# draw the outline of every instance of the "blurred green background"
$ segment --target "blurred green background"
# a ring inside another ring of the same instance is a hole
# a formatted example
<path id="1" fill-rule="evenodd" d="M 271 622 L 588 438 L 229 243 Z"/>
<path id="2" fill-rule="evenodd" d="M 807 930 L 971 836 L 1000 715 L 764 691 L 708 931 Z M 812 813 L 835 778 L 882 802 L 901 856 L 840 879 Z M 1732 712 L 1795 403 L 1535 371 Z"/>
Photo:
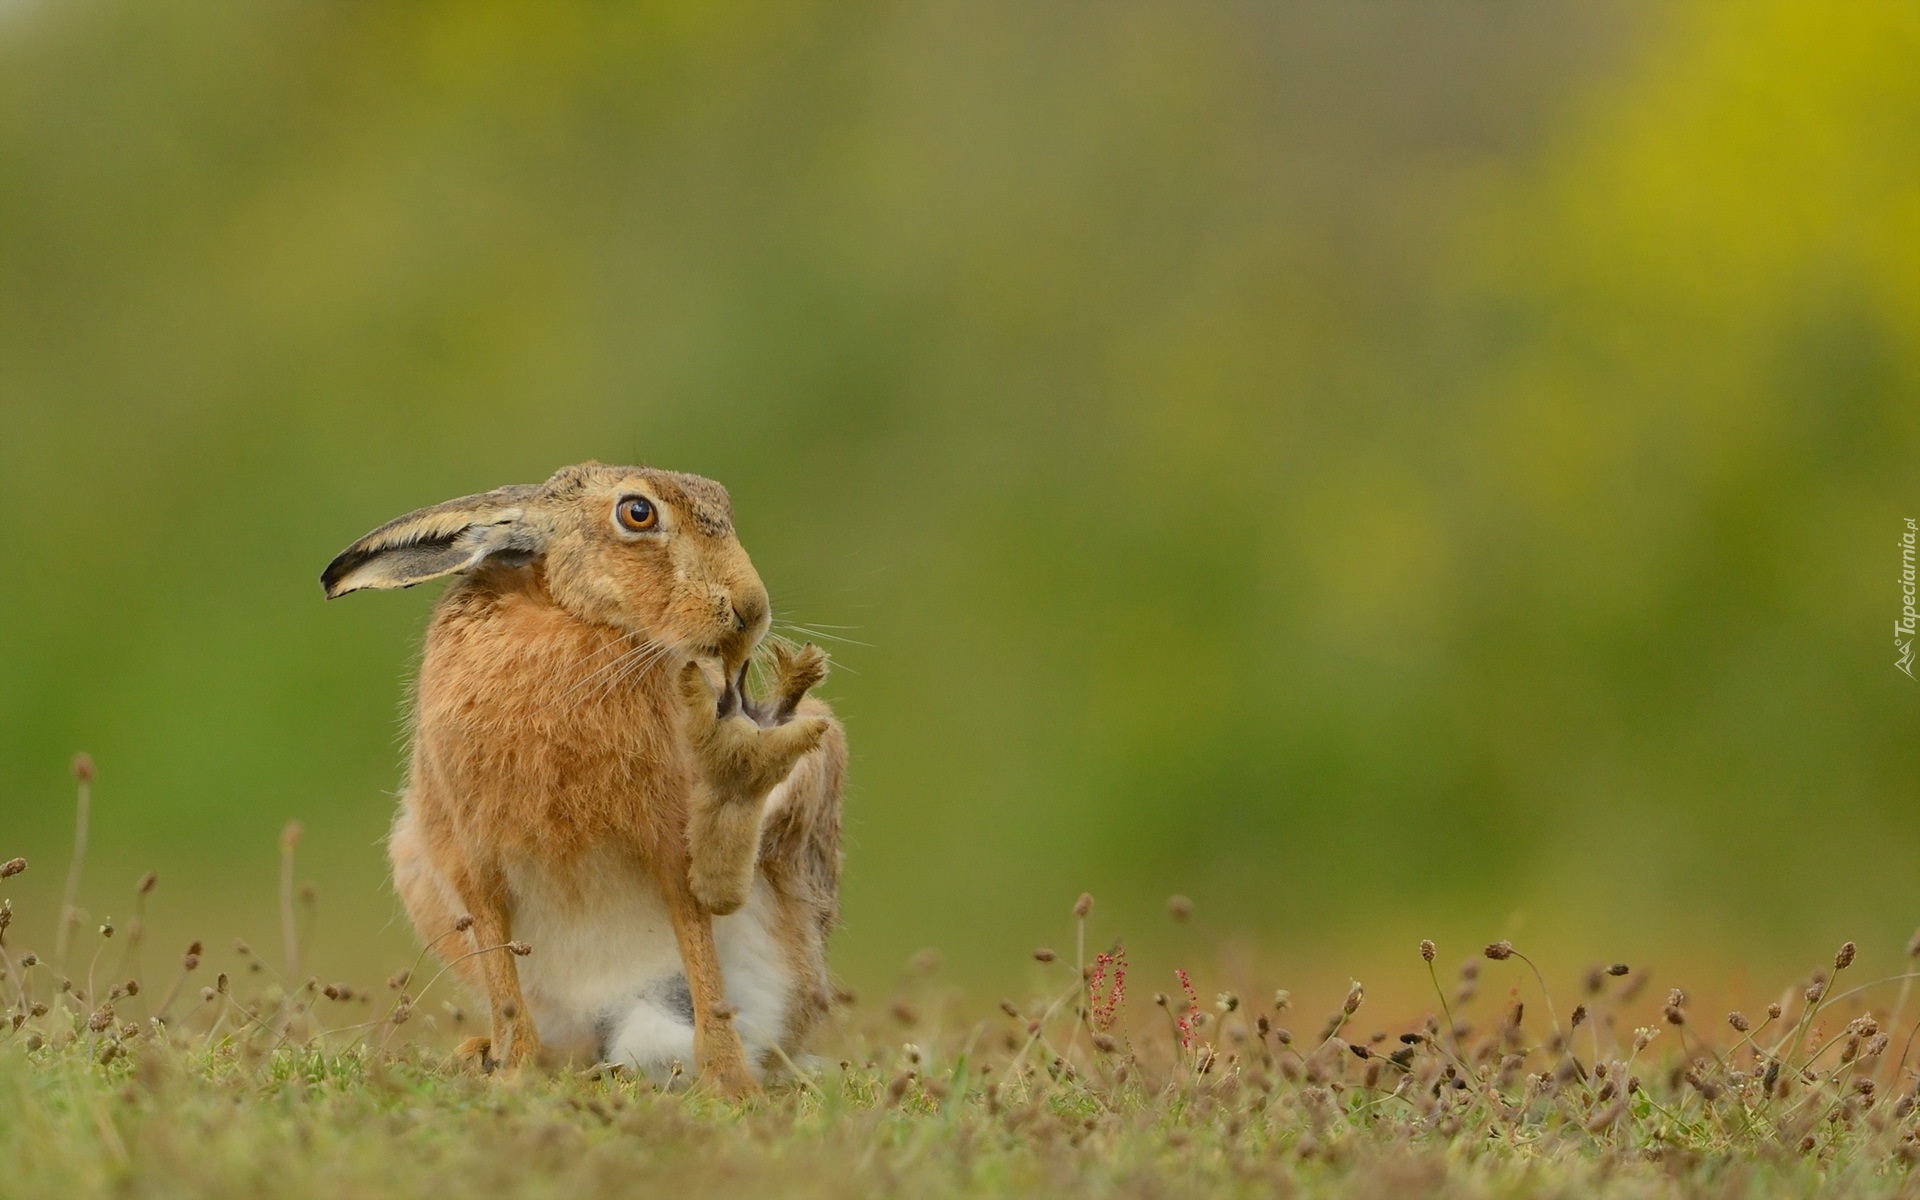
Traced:
<path id="1" fill-rule="evenodd" d="M 812 3 L 124 3 L 4 0 L 0 34 L 0 852 L 34 860 L 13 891 L 29 942 L 49 931 L 71 824 L 70 752 L 100 761 L 87 908 L 121 914 L 139 871 L 158 867 L 157 931 L 276 943 L 277 831 L 302 819 L 301 876 L 321 886 L 316 969 L 384 971 L 410 957 L 379 849 L 400 777 L 400 701 L 434 589 L 322 603 L 316 573 L 351 538 L 406 510 L 595 458 L 694 470 L 731 487 L 743 536 L 786 619 L 845 629 L 829 689 L 855 745 L 840 971 L 879 988 L 922 946 L 982 990 L 1019 975 L 1027 947 L 1063 940 L 1074 895 L 1096 893 L 1099 939 L 1122 935 L 1151 963 L 1196 950 L 1159 912 L 1171 891 L 1194 897 L 1202 937 L 1298 980 L 1345 980 L 1433 935 L 1453 950 L 1510 934 L 1553 966 L 1652 954 L 1705 977 L 1818 959 L 1845 935 L 1894 957 L 1920 916 L 1920 686 L 1893 669 L 1900 531 L 1920 502 L 1920 10 L 1896 3 Z"/>

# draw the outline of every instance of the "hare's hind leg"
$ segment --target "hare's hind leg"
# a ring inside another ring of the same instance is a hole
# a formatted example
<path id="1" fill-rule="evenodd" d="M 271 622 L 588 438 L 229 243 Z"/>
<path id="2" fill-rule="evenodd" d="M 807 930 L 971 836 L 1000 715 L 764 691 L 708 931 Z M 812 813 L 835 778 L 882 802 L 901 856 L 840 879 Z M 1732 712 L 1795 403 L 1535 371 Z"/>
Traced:
<path id="1" fill-rule="evenodd" d="M 689 885 L 687 860 L 666 863 L 657 874 L 681 955 L 693 1009 L 694 1055 L 701 1078 L 722 1095 L 735 1100 L 760 1090 L 747 1068 L 743 1045 L 732 1019 L 732 1008 L 726 1003 L 724 983 L 712 928 L 712 918 L 695 897 Z"/>
<path id="2" fill-rule="evenodd" d="M 794 981 L 782 1045 L 795 1054 L 812 1030 L 829 1013 L 834 989 L 826 967 L 825 942 L 839 921 L 841 803 L 847 763 L 847 745 L 844 731 L 824 703 L 810 698 L 801 704 L 799 712 L 826 719 L 828 727 L 817 748 L 804 756 L 770 799 L 758 866 L 792 910 L 789 956 L 794 968 Z"/>
<path id="3" fill-rule="evenodd" d="M 784 891 L 804 898 L 822 939 L 838 925 L 838 894 L 841 866 L 841 806 L 849 751 L 844 730 L 825 703 L 811 697 L 799 704 L 796 715 L 824 719 L 826 727 L 817 747 L 802 757 L 770 797 L 760 848 L 760 867 L 776 876 Z"/>

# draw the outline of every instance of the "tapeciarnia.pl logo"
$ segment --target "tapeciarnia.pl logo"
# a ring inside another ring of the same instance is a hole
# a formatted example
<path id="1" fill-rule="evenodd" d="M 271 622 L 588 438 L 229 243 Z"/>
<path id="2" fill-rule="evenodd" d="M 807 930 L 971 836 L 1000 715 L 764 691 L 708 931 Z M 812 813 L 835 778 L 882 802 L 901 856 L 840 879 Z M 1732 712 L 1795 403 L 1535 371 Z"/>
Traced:
<path id="1" fill-rule="evenodd" d="M 1895 622 L 1896 667 L 1912 679 L 1915 654 L 1914 640 L 1916 631 L 1916 520 L 1908 517 L 1902 539 L 1902 569 L 1900 579 L 1903 598 L 1901 617 Z"/>

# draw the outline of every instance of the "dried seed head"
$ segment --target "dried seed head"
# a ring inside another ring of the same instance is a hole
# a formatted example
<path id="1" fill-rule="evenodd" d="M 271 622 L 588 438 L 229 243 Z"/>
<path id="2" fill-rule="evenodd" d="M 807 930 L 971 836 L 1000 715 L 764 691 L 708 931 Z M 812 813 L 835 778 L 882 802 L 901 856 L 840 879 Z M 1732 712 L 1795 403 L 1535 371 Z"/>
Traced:
<path id="1" fill-rule="evenodd" d="M 137 996 L 140 991 L 140 985 L 137 979 L 128 979 L 125 983 L 121 985 L 121 991 L 128 996 Z"/>
<path id="2" fill-rule="evenodd" d="M 1113 1053 L 1118 1045 L 1111 1036 L 1103 1033 L 1095 1033 L 1092 1039 L 1094 1046 L 1103 1053 Z"/>
<path id="3" fill-rule="evenodd" d="M 1920 958 L 1920 929 L 1917 929 L 1913 936 L 1911 937 L 1907 946 L 1907 954 L 1910 959 Z"/>
<path id="4" fill-rule="evenodd" d="M 453 928 L 455 932 L 465 932 L 471 929 L 474 923 L 474 918 L 470 915 L 462 915 L 456 921 Z"/>
<path id="5" fill-rule="evenodd" d="M 1365 1045 L 1357 1044 L 1349 1044 L 1347 1049 L 1359 1059 L 1366 1060 L 1371 1057 L 1371 1052 Z"/>
<path id="6" fill-rule="evenodd" d="M 1588 1015 L 1585 1004 L 1581 1004 L 1576 1006 L 1570 1018 L 1571 1028 L 1577 1028 L 1584 1023 Z"/>
<path id="7" fill-rule="evenodd" d="M 1094 901 L 1090 893 L 1083 892 L 1076 901 L 1073 907 L 1073 913 L 1078 918 L 1085 918 L 1091 911 Z"/>
<path id="8" fill-rule="evenodd" d="M 1057 957 L 1056 953 L 1051 949 L 1046 947 L 1038 947 L 1032 953 L 1032 957 L 1037 961 L 1043 963 L 1050 963 L 1055 961 Z"/>
<path id="9" fill-rule="evenodd" d="M 82 752 L 75 754 L 72 760 L 71 767 L 74 776 L 80 784 L 90 784 L 96 777 L 95 765 L 89 754 Z"/>
<path id="10" fill-rule="evenodd" d="M 1727 1020 L 1730 1026 L 1737 1032 L 1746 1033 L 1751 1029 L 1751 1022 L 1741 1013 L 1737 1011 L 1729 1012 Z"/>
<path id="11" fill-rule="evenodd" d="M 410 970 L 401 970 L 390 976 L 387 980 L 387 986 L 392 990 L 402 990 L 410 980 L 411 974 Z"/>
<path id="12" fill-rule="evenodd" d="M 1817 1003 L 1823 995 L 1825 990 L 1825 985 L 1824 981 L 1817 979 L 1808 986 L 1804 993 L 1804 997 L 1808 1003 Z"/>
<path id="13" fill-rule="evenodd" d="M 903 998 L 895 998 L 890 1002 L 889 1011 L 894 1020 L 903 1026 L 910 1027 L 918 1021 L 919 1015 L 915 1006 Z"/>
<path id="14" fill-rule="evenodd" d="M 1435 961 L 1437 951 L 1435 944 L 1431 939 L 1422 939 L 1419 945 L 1419 951 L 1422 959 L 1429 964 Z"/>
<path id="15" fill-rule="evenodd" d="M 29 865 L 24 857 L 16 857 L 0 864 L 0 879 L 9 878 L 25 871 Z"/>
<path id="16" fill-rule="evenodd" d="M 519 940 L 515 940 L 507 942 L 506 947 L 513 956 L 524 957 L 530 955 L 533 949 L 530 944 Z"/>
<path id="17" fill-rule="evenodd" d="M 303 827 L 299 821 L 289 821 L 283 828 L 280 838 L 280 842 L 283 850 L 290 851 L 297 846 L 303 836 Z"/>
<path id="18" fill-rule="evenodd" d="M 1667 1007 L 1680 1007 L 1685 1004 L 1686 998 L 1684 991 L 1678 987 L 1673 987 L 1670 991 L 1666 1001 Z"/>
<path id="19" fill-rule="evenodd" d="M 1278 989 L 1274 995 L 1273 1007 L 1276 1012 L 1283 1011 L 1290 1007 L 1291 1001 L 1290 991 L 1285 989 Z"/>
<path id="20" fill-rule="evenodd" d="M 38 964 L 40 960 L 38 959 L 37 954 L 29 953 L 22 958 L 21 965 L 24 968 L 29 968 Z"/>
<path id="21" fill-rule="evenodd" d="M 1153 998 L 1155 1005 L 1162 1007 L 1168 1007 L 1169 1003 L 1169 998 L 1167 994 L 1163 992 L 1155 992 Z"/>
<path id="22" fill-rule="evenodd" d="M 1623 962 L 1617 962 L 1607 967 L 1607 974 L 1616 977 L 1621 977 L 1627 975 L 1630 970 L 1629 966 Z"/>
<path id="23" fill-rule="evenodd" d="M 251 957 L 252 953 L 250 945 L 243 939 L 236 938 L 234 944 L 234 949 L 237 954 L 243 957 Z"/>
<path id="24" fill-rule="evenodd" d="M 1850 940 L 1842 944 L 1836 955 L 1834 961 L 1835 971 L 1846 969 L 1853 962 L 1856 952 L 1856 944 Z"/>
<path id="25" fill-rule="evenodd" d="M 1174 920 L 1180 922 L 1185 922 L 1191 917 L 1193 910 L 1193 902 L 1186 896 L 1177 894 L 1170 897 L 1167 903 L 1167 911 Z"/>
<path id="26" fill-rule="evenodd" d="M 1502 961 L 1511 957 L 1513 953 L 1513 948 L 1510 942 L 1505 939 L 1488 945 L 1483 952 L 1486 958 L 1497 961 Z"/>
<path id="27" fill-rule="evenodd" d="M 112 938 L 116 929 L 110 917 L 99 926 L 99 933 L 104 938 Z"/>
<path id="28" fill-rule="evenodd" d="M 1776 1020 L 1780 1019 L 1783 1014 L 1783 1009 L 1781 1004 L 1777 1002 L 1773 1002 L 1768 1005 L 1767 1011 L 1769 1019 Z"/>
<path id="29" fill-rule="evenodd" d="M 1239 1007 L 1239 999 L 1236 994 L 1230 991 L 1224 991 L 1217 994 L 1215 1005 L 1222 1013 L 1231 1013 Z"/>
<path id="30" fill-rule="evenodd" d="M 1659 1031 L 1657 1027 L 1641 1027 L 1635 1031 L 1634 1046 L 1636 1051 L 1644 1050 L 1658 1035 Z"/>
<path id="31" fill-rule="evenodd" d="M 1348 1015 L 1354 1014 L 1364 1001 L 1364 989 L 1360 981 L 1352 981 L 1348 992 L 1343 1003 L 1343 1012 Z"/>
<path id="32" fill-rule="evenodd" d="M 1003 999 L 1000 1003 L 1000 1010 L 1009 1017 L 1017 1019 L 1021 1015 L 1016 1005 L 1009 999 Z"/>
<path id="33" fill-rule="evenodd" d="M 139 880 L 136 889 L 136 894 L 142 896 L 150 894 L 157 885 L 157 872 L 149 870 Z"/>
<path id="34" fill-rule="evenodd" d="M 224 972 L 220 972 L 216 977 L 215 986 L 217 992 L 221 994 L 227 994 L 230 989 L 230 980 L 228 974 Z"/>

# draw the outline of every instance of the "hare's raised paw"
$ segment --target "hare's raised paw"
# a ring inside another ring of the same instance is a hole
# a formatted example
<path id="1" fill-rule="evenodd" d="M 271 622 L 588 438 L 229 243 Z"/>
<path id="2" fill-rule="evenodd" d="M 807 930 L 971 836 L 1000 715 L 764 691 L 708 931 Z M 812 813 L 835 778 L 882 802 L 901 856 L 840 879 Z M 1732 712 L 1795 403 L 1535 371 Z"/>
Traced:
<path id="1" fill-rule="evenodd" d="M 810 690 L 825 680 L 829 670 L 828 655 L 818 645 L 808 643 L 796 649 L 777 643 L 772 648 L 772 680 L 771 693 L 764 705 L 770 708 L 771 723 L 762 719 L 762 724 L 787 722 Z"/>

